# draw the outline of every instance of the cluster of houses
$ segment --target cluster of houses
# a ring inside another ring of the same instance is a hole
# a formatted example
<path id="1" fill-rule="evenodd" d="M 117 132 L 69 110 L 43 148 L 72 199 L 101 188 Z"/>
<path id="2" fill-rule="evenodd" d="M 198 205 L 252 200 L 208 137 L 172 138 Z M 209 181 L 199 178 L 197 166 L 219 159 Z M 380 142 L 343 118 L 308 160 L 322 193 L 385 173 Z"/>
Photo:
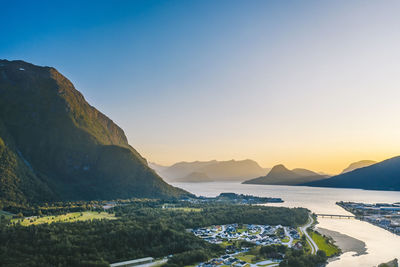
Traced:
<path id="1" fill-rule="evenodd" d="M 224 255 L 219 258 L 216 258 L 204 263 L 200 263 L 200 264 L 196 266 L 201 267 L 209 267 L 225 265 L 230 266 L 241 267 L 247 265 L 248 263 L 237 258 L 233 256 L 228 255 Z"/>
<path id="2" fill-rule="evenodd" d="M 400 235 L 400 203 L 396 203 L 392 204 L 384 203 L 369 204 L 352 202 L 340 202 L 336 203 L 348 211 L 356 215 L 357 218 L 364 220 L 390 231 L 396 234 Z"/>
<path id="3" fill-rule="evenodd" d="M 298 231 L 294 229 L 290 228 L 292 229 L 289 229 L 289 235 L 294 239 L 300 239 L 300 235 Z"/>
<path id="4" fill-rule="evenodd" d="M 242 225 L 236 224 L 231 224 L 227 225 L 216 225 L 204 228 L 194 229 L 190 230 L 193 234 L 211 243 L 220 244 L 224 244 L 226 247 L 226 254 L 219 257 L 197 265 L 199 267 L 224 266 L 247 266 L 249 263 L 240 259 L 240 254 L 249 251 L 249 247 L 242 243 L 240 247 L 236 247 L 232 241 L 246 241 L 258 245 L 265 245 L 282 244 L 290 247 L 297 248 L 296 246 L 301 246 L 301 242 L 293 242 L 300 239 L 300 235 L 297 230 L 289 227 L 284 227 L 280 225 L 275 226 L 247 224 Z M 269 260 L 264 264 L 271 264 L 275 267 L 279 262 L 278 258 L 275 260 Z"/>
<path id="5" fill-rule="evenodd" d="M 400 217 L 395 218 L 391 217 L 381 216 L 367 216 L 363 219 L 371 223 L 381 227 L 394 233 L 398 235 L 400 235 Z"/>
<path id="6" fill-rule="evenodd" d="M 337 204 L 341 206 L 347 210 L 359 216 L 378 215 L 400 215 L 400 203 L 395 203 L 391 204 L 387 203 L 379 203 L 371 204 L 352 202 L 338 202 Z"/>
<path id="7" fill-rule="evenodd" d="M 248 224 L 239 226 L 238 224 L 231 224 L 229 225 L 221 225 L 213 226 L 206 228 L 193 229 L 192 232 L 197 236 L 211 243 L 220 244 L 226 241 L 239 240 L 245 241 L 253 243 L 257 245 L 264 245 L 281 244 L 290 243 L 289 246 L 292 244 L 288 241 L 295 239 L 300 239 L 300 236 L 296 229 L 281 226 L 259 225 Z M 286 237 L 290 240 L 285 242 L 281 241 Z"/>
<path id="8" fill-rule="evenodd" d="M 218 257 L 220 258 L 215 258 L 203 263 L 196 265 L 196 267 L 205 267 L 226 266 L 232 266 L 236 267 L 251 266 L 257 265 L 258 266 L 278 266 L 281 260 L 279 259 L 264 260 L 260 262 L 258 262 L 254 264 L 248 264 L 250 263 L 242 260 L 241 260 L 239 256 L 236 256 L 240 253 L 236 253 L 234 254 L 228 254 Z"/>

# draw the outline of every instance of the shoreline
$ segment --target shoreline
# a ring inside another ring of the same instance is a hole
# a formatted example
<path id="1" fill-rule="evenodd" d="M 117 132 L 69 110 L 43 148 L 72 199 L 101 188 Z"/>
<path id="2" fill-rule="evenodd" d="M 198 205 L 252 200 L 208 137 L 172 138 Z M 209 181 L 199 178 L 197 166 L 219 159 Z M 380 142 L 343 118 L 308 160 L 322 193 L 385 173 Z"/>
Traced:
<path id="1" fill-rule="evenodd" d="M 339 247 L 341 251 L 340 255 L 338 255 L 329 259 L 328 262 L 339 260 L 341 255 L 345 253 L 352 252 L 353 252 L 353 257 L 357 257 L 359 256 L 368 254 L 367 249 L 365 242 L 355 238 L 339 232 L 316 226 L 316 230 L 323 235 L 325 235 L 332 238 L 333 240 L 335 245 Z"/>
<path id="2" fill-rule="evenodd" d="M 345 205 L 350 203 L 337 202 L 336 205 L 340 206 L 342 208 L 355 216 L 355 219 L 366 222 L 383 229 L 392 233 L 398 236 L 400 236 L 400 232 L 396 231 L 396 229 L 394 228 L 388 227 L 387 225 L 383 225 L 378 223 L 377 222 L 370 219 L 371 215 L 360 215 L 355 213 L 354 210 L 350 209 Z M 376 213 L 377 214 L 371 214 L 374 215 L 380 216 L 377 218 L 383 218 L 389 216 L 393 216 L 391 215 L 398 216 L 395 214 L 384 214 Z"/>

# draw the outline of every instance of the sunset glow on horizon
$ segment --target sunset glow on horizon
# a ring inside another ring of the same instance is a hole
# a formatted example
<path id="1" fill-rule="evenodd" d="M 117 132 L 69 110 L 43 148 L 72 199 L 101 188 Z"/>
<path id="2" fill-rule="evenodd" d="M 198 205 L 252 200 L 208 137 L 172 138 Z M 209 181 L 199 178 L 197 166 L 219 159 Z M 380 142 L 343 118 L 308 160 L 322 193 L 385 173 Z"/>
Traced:
<path id="1" fill-rule="evenodd" d="M 96 107 L 124 129 L 129 141 L 148 161 L 169 165 L 179 161 L 247 159 L 256 160 L 263 168 L 282 163 L 289 168 L 305 168 L 332 174 L 339 173 L 352 162 L 367 159 L 378 161 L 400 155 L 400 103 L 400 17 L 400 2 L 394 1 L 292 1 L 180 1 L 130 1 L 119 4 L 99 0 L 94 7 L 89 1 L 76 8 L 65 6 L 55 15 L 49 7 L 27 2 L 31 7 L 18 16 L 7 16 L 18 12 L 18 7 L 10 5 L 0 20 L 14 26 L 2 31 L 3 42 L 0 42 L 0 59 L 19 59 L 41 65 L 53 66 L 70 78 L 75 87 L 84 94 L 90 104 Z M 75 23 L 66 24 L 63 20 L 73 15 Z"/>

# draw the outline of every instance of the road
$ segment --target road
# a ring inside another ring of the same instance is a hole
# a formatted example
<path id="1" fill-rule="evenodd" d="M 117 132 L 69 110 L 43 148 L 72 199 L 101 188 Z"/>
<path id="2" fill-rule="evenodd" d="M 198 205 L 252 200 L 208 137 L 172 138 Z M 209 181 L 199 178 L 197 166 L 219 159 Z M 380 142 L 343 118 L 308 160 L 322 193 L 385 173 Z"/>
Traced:
<path id="1" fill-rule="evenodd" d="M 155 261 L 151 263 L 144 264 L 138 265 L 135 266 L 137 267 L 149 267 L 160 266 L 166 263 L 167 263 L 168 259 L 167 258 L 163 258 L 163 259 Z"/>
<path id="2" fill-rule="evenodd" d="M 250 266 L 251 267 L 268 266 L 267 267 L 279 266 L 279 262 L 275 262 L 270 260 L 266 260 L 264 261 L 258 262 L 254 264 L 249 264 Z"/>
<path id="3" fill-rule="evenodd" d="M 318 247 L 314 241 L 309 235 L 307 231 L 308 228 L 313 224 L 314 220 L 309 214 L 309 223 L 304 226 L 300 227 L 300 231 L 306 236 L 306 239 L 311 248 L 311 254 L 316 254 L 317 250 L 318 252 Z"/>
<path id="4" fill-rule="evenodd" d="M 285 228 L 284 226 L 284 230 L 286 237 L 289 237 L 289 241 L 286 243 L 282 243 L 285 244 L 290 248 L 292 247 L 293 239 L 291 235 L 289 233 L 286 226 Z"/>

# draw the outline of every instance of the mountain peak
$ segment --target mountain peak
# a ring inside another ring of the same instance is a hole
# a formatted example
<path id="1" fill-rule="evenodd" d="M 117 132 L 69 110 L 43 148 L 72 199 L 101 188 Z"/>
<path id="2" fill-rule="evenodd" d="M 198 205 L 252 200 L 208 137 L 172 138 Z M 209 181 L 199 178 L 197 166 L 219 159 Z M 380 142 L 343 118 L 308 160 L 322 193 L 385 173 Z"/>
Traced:
<path id="1" fill-rule="evenodd" d="M 281 185 L 297 185 L 305 182 L 318 180 L 321 179 L 326 178 L 326 176 L 323 176 L 309 170 L 299 168 L 291 170 L 287 169 L 283 164 L 279 164 L 274 166 L 268 174 L 264 176 L 246 181 L 243 183 L 250 184 L 258 184 Z"/>
<path id="2" fill-rule="evenodd" d="M 371 160 L 361 160 L 359 161 L 351 163 L 347 168 L 346 168 L 342 171 L 342 175 L 344 173 L 350 172 L 357 169 L 369 166 L 374 164 L 378 162 Z"/>
<path id="3" fill-rule="evenodd" d="M 279 164 L 274 166 L 273 167 L 270 172 L 271 173 L 287 172 L 290 172 L 290 170 L 286 168 L 283 164 Z"/>
<path id="4" fill-rule="evenodd" d="M 26 201 L 100 199 L 108 199 L 138 197 L 166 197 L 177 196 L 185 192 L 167 184 L 148 167 L 145 159 L 132 147 L 128 143 L 124 131 L 105 115 L 89 104 L 81 93 L 77 91 L 71 82 L 54 68 L 37 66 L 23 61 L 0 60 L 0 144 L 0 151 L 7 151 L 0 154 L 0 202 L 4 199 L 13 197 L 12 201 L 21 203 Z M 2 193 L 12 186 L 15 190 L 7 197 Z"/>

